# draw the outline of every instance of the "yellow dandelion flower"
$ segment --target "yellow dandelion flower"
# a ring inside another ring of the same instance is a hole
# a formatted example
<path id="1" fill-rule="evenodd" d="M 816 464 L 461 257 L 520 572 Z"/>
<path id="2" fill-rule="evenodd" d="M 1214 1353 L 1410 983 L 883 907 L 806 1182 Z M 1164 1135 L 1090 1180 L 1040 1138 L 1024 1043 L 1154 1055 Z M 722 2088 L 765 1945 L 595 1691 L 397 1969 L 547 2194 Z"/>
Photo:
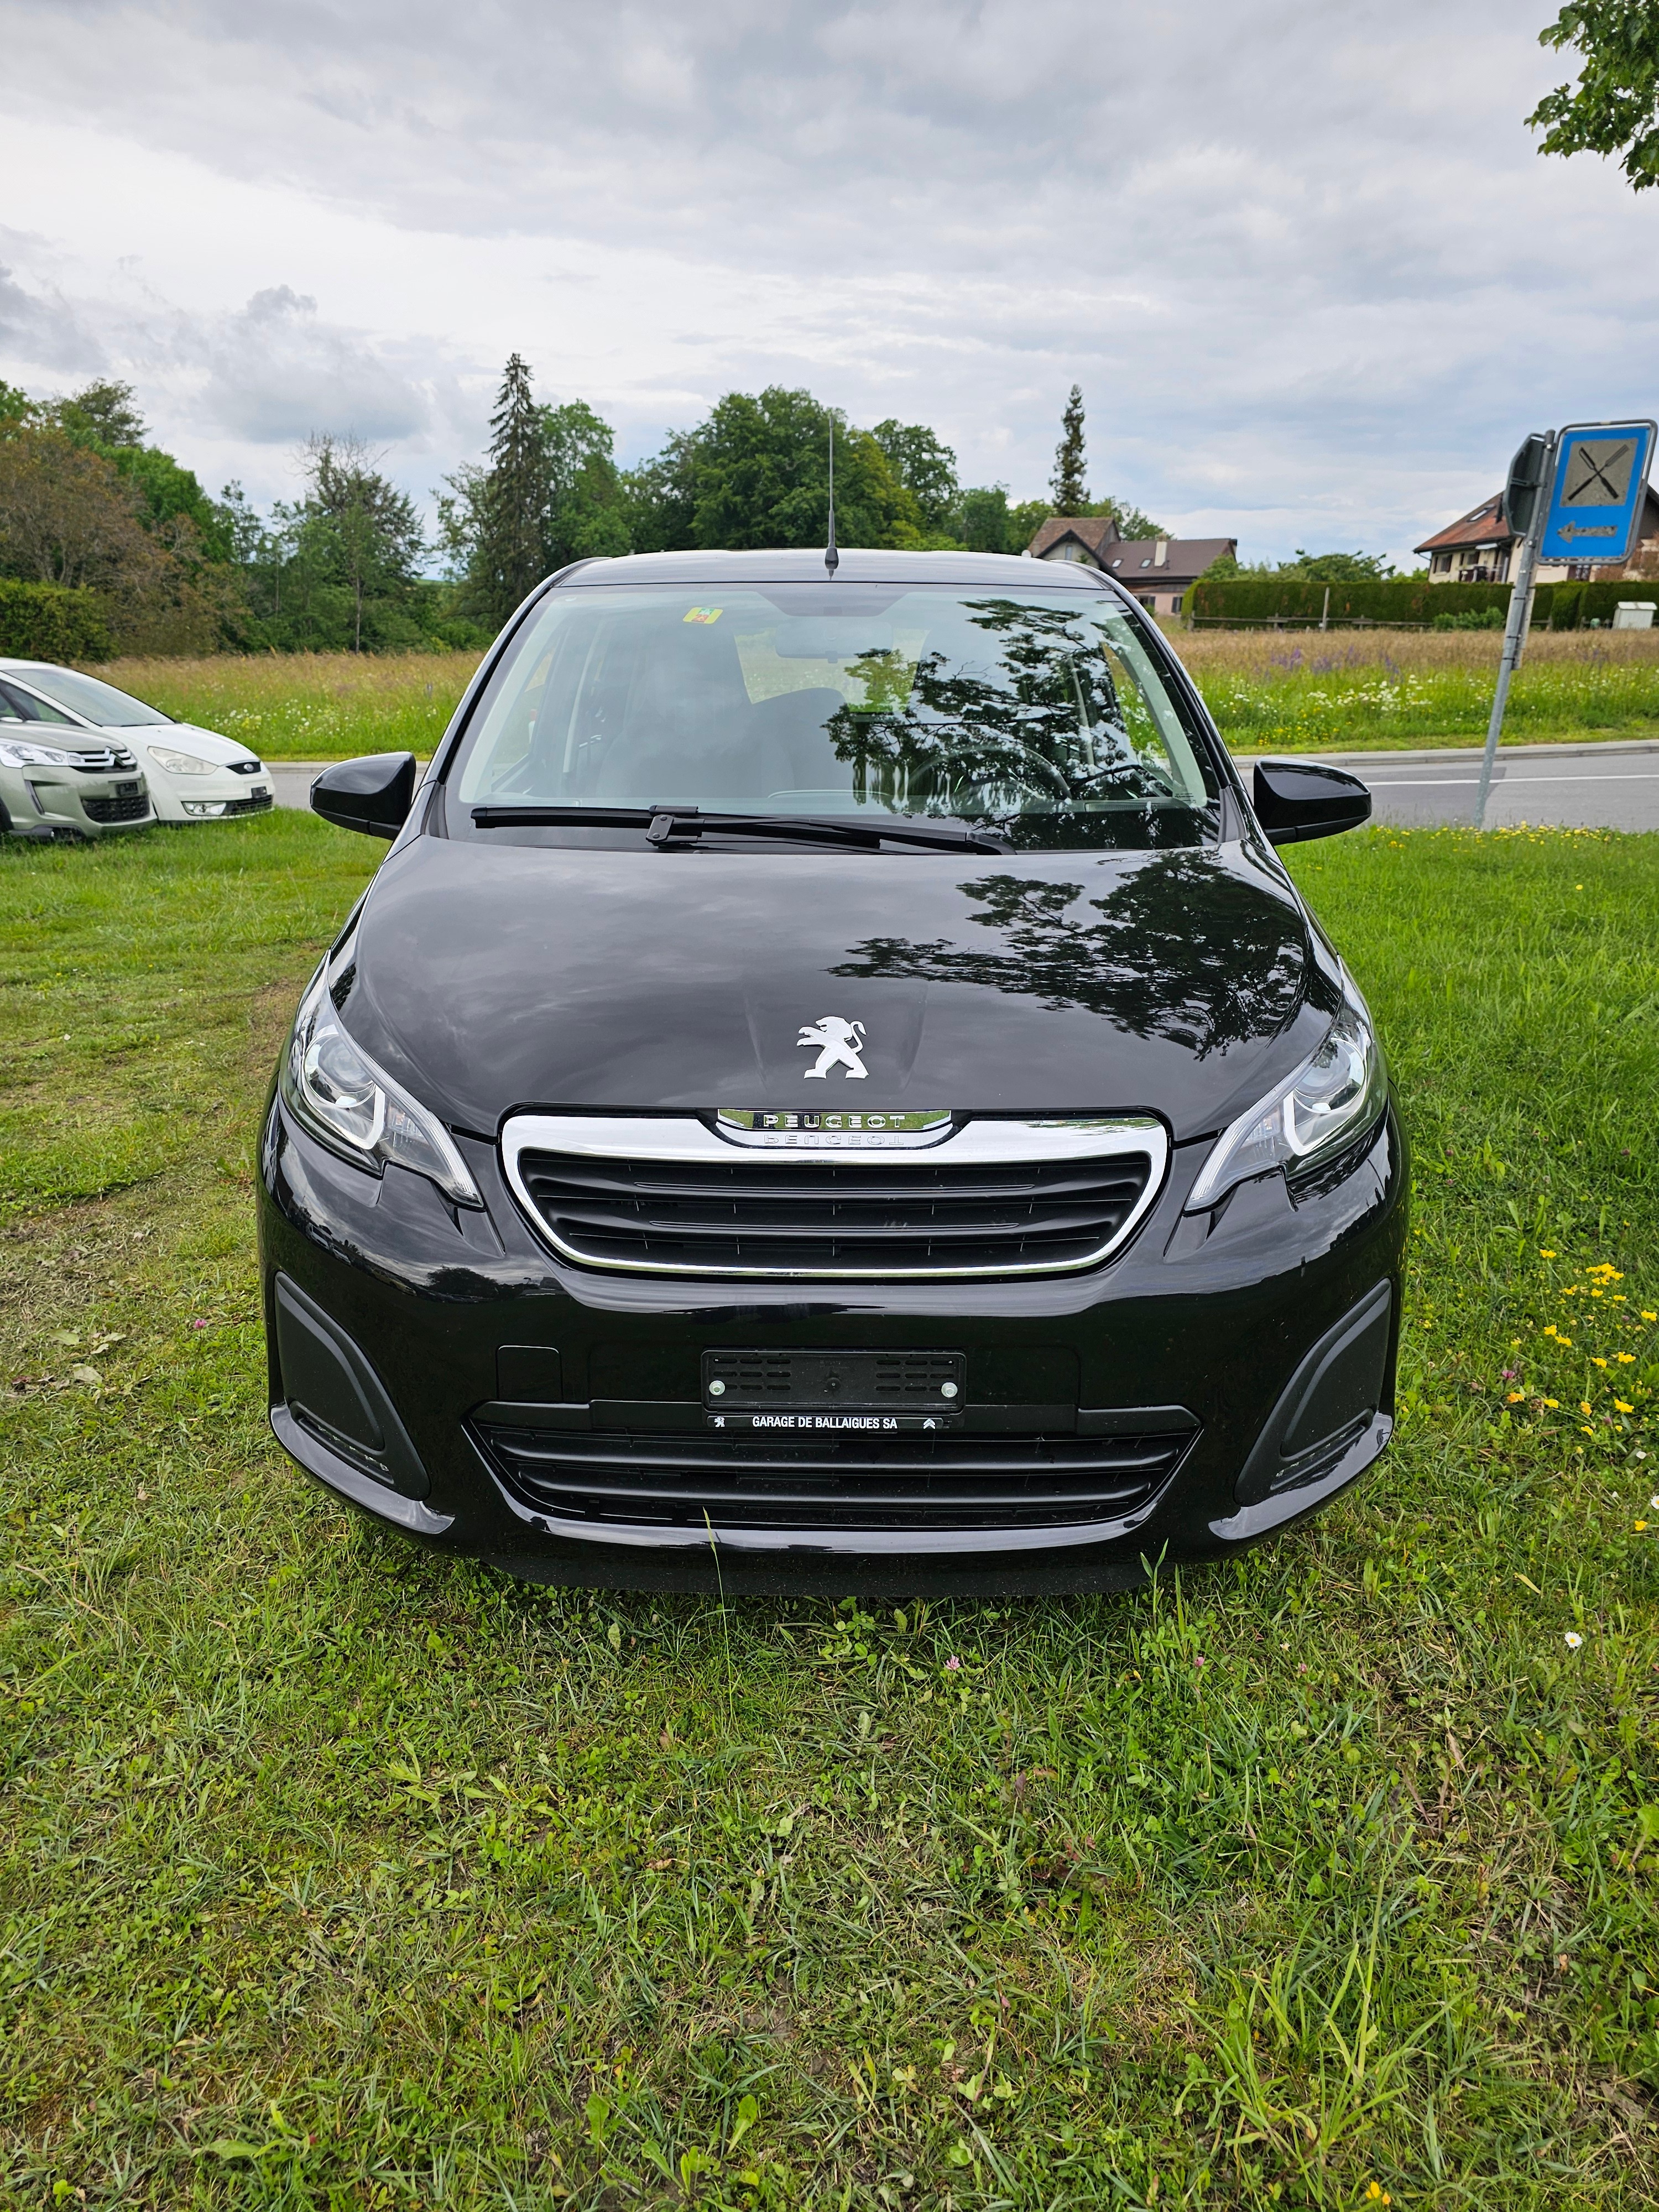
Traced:
<path id="1" fill-rule="evenodd" d="M 1587 1426 L 1583 1426 L 1580 1432 L 1589 1437 L 1594 1437 L 1595 1432 L 1593 1428 Z"/>
<path id="2" fill-rule="evenodd" d="M 1545 1248 L 1540 1248 L 1540 1256 L 1548 1259 L 1553 1259 L 1558 1255 L 1554 1250 Z"/>
<path id="3" fill-rule="evenodd" d="M 1559 1344 L 1566 1348 L 1572 1348 L 1575 1340 L 1558 1334 L 1556 1340 Z"/>
<path id="4" fill-rule="evenodd" d="M 1594 1412 L 1590 1402 L 1580 1401 L 1579 1409 L 1583 1414 L 1589 1415 Z"/>
<path id="5" fill-rule="evenodd" d="M 1559 1401 L 1553 1398 L 1546 1397 L 1542 1402 L 1547 1408 L 1553 1409 L 1559 1409 Z"/>
<path id="6" fill-rule="evenodd" d="M 1659 1320 L 1659 1312 L 1644 1310 L 1641 1310 L 1641 1317 L 1644 1321 L 1650 1322 Z"/>
<path id="7" fill-rule="evenodd" d="M 1646 1531 L 1650 1524 L 1645 1519 L 1636 1521 L 1634 1527 L 1636 1533 L 1641 1533 Z"/>
<path id="8" fill-rule="evenodd" d="M 1634 1356 L 1625 1352 L 1620 1352 L 1616 1357 L 1618 1364 L 1634 1364 Z"/>
<path id="9" fill-rule="evenodd" d="M 1614 1402 L 1615 1409 L 1620 1413 L 1627 1414 L 1634 1411 L 1633 1405 L 1616 1397 Z"/>
<path id="10" fill-rule="evenodd" d="M 1604 1357 L 1592 1356 L 1591 1363 L 1602 1369 L 1606 1369 L 1608 1364 L 1608 1361 Z"/>
<path id="11" fill-rule="evenodd" d="M 1507 1395 L 1507 1403 L 1513 1404 L 1522 1401 L 1524 1396 L 1524 1393 L 1518 1391 L 1510 1391 Z"/>

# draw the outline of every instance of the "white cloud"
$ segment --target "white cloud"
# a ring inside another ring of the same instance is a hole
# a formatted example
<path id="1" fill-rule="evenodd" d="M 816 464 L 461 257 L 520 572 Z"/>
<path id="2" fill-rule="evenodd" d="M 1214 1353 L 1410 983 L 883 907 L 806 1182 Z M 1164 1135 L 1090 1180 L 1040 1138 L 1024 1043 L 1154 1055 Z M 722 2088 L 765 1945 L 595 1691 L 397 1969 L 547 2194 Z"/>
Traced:
<path id="1" fill-rule="evenodd" d="M 1564 70 L 1509 0 L 1353 0 L 1316 22 L 1285 0 L 1202 0 L 1161 11 L 1117 0 L 627 0 L 604 10 L 564 0 L 360 0 L 348 11 L 320 0 L 7 0 L 9 209 L 36 242 L 4 249 L 12 290 L 0 292 L 0 374 L 73 374 L 82 362 L 131 376 L 160 430 L 206 476 L 288 489 L 278 448 L 312 428 L 356 427 L 420 493 L 478 445 L 504 354 L 524 350 L 547 392 L 587 397 L 637 453 L 730 387 L 801 381 L 860 418 L 928 419 L 957 447 L 969 477 L 1041 489 L 1070 382 L 1086 391 L 1092 478 L 1182 528 L 1236 529 L 1255 552 L 1340 542 L 1401 552 L 1492 486 L 1519 435 L 1547 421 L 1653 407 L 1654 310 L 1635 274 L 1652 261 L 1655 210 L 1596 161 L 1540 161 L 1522 117 Z"/>
<path id="2" fill-rule="evenodd" d="M 430 409 L 415 386 L 353 334 L 319 321 L 316 300 L 282 284 L 259 290 L 240 309 L 205 334 L 206 374 L 198 402 L 207 418 L 228 434 L 258 443 L 293 442 L 314 431 L 337 429 L 374 441 L 407 441 L 426 428 Z"/>

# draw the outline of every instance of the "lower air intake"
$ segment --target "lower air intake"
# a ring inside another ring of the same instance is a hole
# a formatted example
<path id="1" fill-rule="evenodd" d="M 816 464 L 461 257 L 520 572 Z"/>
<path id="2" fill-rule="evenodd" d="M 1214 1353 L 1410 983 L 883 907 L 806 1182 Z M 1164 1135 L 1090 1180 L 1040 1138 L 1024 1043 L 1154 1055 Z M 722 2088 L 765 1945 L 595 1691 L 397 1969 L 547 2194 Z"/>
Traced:
<path id="1" fill-rule="evenodd" d="M 82 804 L 88 818 L 100 824 L 111 824 L 143 819 L 149 811 L 149 800 L 144 793 L 124 796 L 82 798 Z"/>
<path id="2" fill-rule="evenodd" d="M 482 1424 L 477 1431 L 503 1483 L 521 1502 L 556 1520 L 678 1528 L 854 1530 L 1023 1528 L 1110 1522 L 1135 1515 L 1170 1478 L 1194 1439 L 1193 1431 L 1084 1438 L 951 1436 L 872 1443 L 851 1436 L 799 1448 L 735 1443 L 718 1437 L 550 1432 Z"/>

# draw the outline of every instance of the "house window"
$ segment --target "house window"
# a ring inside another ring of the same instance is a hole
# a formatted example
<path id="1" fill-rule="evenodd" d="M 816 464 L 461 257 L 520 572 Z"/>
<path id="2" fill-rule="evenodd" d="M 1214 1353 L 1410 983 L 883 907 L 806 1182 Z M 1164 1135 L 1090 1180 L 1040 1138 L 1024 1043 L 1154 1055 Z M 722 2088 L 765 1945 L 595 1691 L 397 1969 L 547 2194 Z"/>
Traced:
<path id="1" fill-rule="evenodd" d="M 1183 594 L 1176 593 L 1172 596 L 1170 603 L 1170 611 L 1175 614 L 1178 614 L 1182 611 Z"/>

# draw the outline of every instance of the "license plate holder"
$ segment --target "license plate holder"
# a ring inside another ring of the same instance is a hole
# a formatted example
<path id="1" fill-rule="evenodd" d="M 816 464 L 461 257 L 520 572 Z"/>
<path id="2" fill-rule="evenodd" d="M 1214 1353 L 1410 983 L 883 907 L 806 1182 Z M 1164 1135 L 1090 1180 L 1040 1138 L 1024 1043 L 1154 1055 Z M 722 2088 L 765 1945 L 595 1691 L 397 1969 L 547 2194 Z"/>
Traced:
<path id="1" fill-rule="evenodd" d="M 966 1394 L 966 1358 L 962 1353 L 761 1348 L 707 1351 L 702 1357 L 703 1403 L 709 1426 L 725 1431 L 808 1435 L 933 1433 L 959 1425 Z"/>

